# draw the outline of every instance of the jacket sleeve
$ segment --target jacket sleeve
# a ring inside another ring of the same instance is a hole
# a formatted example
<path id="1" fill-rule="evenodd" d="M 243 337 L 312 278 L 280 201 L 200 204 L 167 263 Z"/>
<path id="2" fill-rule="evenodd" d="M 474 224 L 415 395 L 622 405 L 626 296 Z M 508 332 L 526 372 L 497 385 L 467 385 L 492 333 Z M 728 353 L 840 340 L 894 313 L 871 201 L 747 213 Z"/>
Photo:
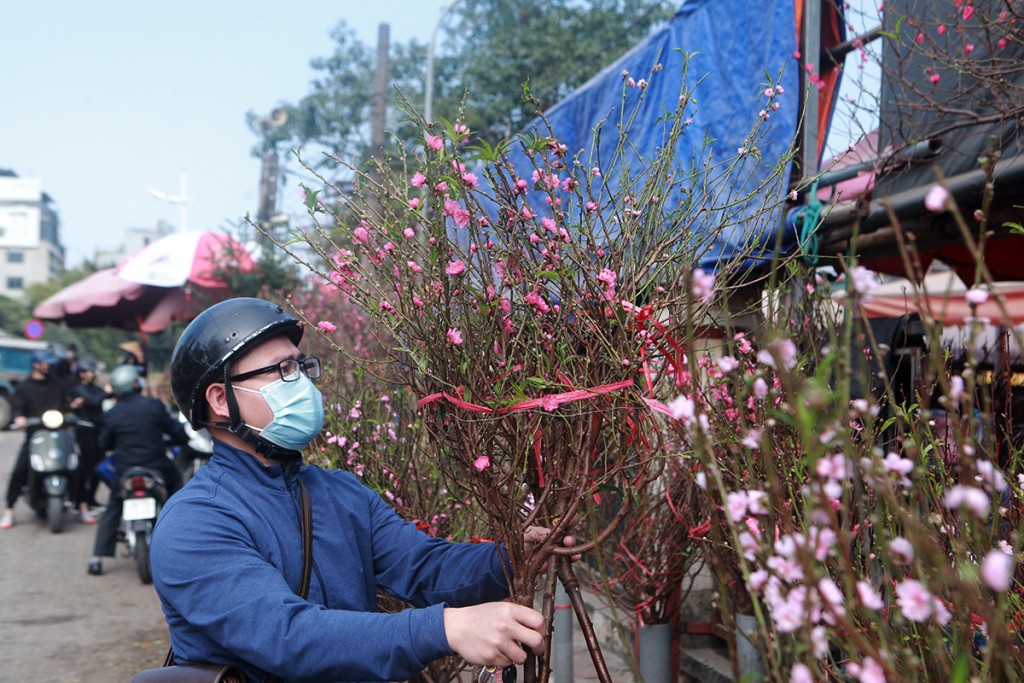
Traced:
<path id="1" fill-rule="evenodd" d="M 171 500 L 156 527 L 151 551 L 154 585 L 164 602 L 176 652 L 197 661 L 241 660 L 251 680 L 259 680 L 266 671 L 294 682 L 366 680 L 409 680 L 431 661 L 451 654 L 443 628 L 443 604 L 426 609 L 409 609 L 396 614 L 332 609 L 299 598 L 283 576 L 281 570 L 263 556 L 258 544 L 231 506 L 211 499 L 194 499 L 187 497 Z M 209 640 L 223 650 L 203 650 Z M 264 518 L 253 523 L 270 523 Z M 299 534 L 297 518 L 294 533 Z"/>
<path id="2" fill-rule="evenodd" d="M 456 543 L 426 535 L 409 522 L 403 519 L 375 492 L 365 488 L 372 521 L 373 555 L 376 583 L 390 594 L 419 607 L 443 603 L 457 607 L 507 599 L 510 595 L 500 548 L 496 543 Z"/>

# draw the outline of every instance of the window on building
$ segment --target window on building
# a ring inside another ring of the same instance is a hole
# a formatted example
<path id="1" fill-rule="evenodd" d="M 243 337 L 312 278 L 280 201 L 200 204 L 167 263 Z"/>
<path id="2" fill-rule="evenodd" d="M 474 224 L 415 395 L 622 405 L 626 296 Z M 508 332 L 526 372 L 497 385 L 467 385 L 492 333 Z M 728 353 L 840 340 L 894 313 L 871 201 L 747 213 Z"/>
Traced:
<path id="1" fill-rule="evenodd" d="M 22 277 L 7 277 L 7 290 L 19 290 L 24 289 L 24 281 Z"/>
<path id="2" fill-rule="evenodd" d="M 24 252 L 16 251 L 7 251 L 7 263 L 23 263 L 25 259 L 25 255 Z"/>

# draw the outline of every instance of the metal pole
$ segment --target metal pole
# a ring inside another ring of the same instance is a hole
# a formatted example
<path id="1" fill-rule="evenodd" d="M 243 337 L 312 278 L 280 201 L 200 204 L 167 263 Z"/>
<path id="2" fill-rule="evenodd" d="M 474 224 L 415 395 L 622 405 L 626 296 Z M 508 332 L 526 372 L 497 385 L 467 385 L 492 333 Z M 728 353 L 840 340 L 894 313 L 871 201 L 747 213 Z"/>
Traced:
<path id="1" fill-rule="evenodd" d="M 385 136 L 389 72 L 389 23 L 380 23 L 378 31 L 377 53 L 374 82 L 374 90 L 371 123 L 371 144 L 374 155 L 381 155 L 385 142 Z"/>
<path id="2" fill-rule="evenodd" d="M 432 112 L 433 87 L 434 75 L 434 57 L 436 45 L 436 37 L 444 19 L 450 10 L 457 4 L 458 0 L 451 0 L 441 11 L 440 16 L 432 31 L 427 56 L 427 63 L 425 81 L 424 119 L 429 123 L 431 122 Z"/>
<path id="3" fill-rule="evenodd" d="M 805 69 L 803 74 L 804 90 L 804 106 L 802 146 L 803 177 L 809 177 L 815 175 L 818 169 L 818 158 L 819 92 L 816 84 L 809 81 L 812 73 Z M 821 0 L 805 0 L 804 6 L 803 49 L 803 64 L 813 67 L 813 73 L 820 75 L 821 29 Z M 814 197 L 808 197 L 809 202 Z"/>
<path id="4" fill-rule="evenodd" d="M 552 659 L 555 683 L 570 683 L 574 680 L 573 661 L 573 614 L 569 597 L 561 583 L 556 583 L 555 598 L 555 610 L 553 621 Z"/>

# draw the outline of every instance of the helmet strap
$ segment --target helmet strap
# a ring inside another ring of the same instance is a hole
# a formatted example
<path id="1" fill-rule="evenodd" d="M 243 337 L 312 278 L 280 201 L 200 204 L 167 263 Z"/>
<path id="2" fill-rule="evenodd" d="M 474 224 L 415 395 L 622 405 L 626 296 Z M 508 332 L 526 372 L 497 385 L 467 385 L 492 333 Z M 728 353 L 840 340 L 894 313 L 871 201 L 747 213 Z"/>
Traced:
<path id="1" fill-rule="evenodd" d="M 299 462 L 302 458 L 301 452 L 291 449 L 284 448 L 267 440 L 242 420 L 235 393 L 230 380 L 230 374 L 229 363 L 224 365 L 224 380 L 231 422 L 227 426 L 227 430 L 255 449 L 256 453 L 268 459 L 280 462 Z"/>

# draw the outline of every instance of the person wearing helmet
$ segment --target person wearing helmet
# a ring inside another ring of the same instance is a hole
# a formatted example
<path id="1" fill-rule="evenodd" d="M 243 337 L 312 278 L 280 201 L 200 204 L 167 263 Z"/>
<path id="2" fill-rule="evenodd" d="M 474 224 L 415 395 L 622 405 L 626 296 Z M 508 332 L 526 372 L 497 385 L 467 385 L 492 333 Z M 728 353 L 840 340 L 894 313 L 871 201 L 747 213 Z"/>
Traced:
<path id="1" fill-rule="evenodd" d="M 12 397 L 13 426 L 17 428 L 25 428 L 28 419 L 40 417 L 47 410 L 55 409 L 63 412 L 66 408 L 66 384 L 52 375 L 51 369 L 59 359 L 48 350 L 38 350 L 33 353 L 29 377 L 18 385 Z M 13 469 L 10 476 L 6 499 L 6 508 L 0 520 L 0 529 L 10 529 L 14 523 L 14 505 L 28 481 L 29 467 L 29 446 L 32 433 L 38 428 L 28 428 Z"/>
<path id="2" fill-rule="evenodd" d="M 97 506 L 95 496 L 99 480 L 94 470 L 102 459 L 102 451 L 99 444 L 99 431 L 103 421 L 103 403 L 108 397 L 107 391 L 95 383 L 96 373 L 96 365 L 91 360 L 83 359 L 75 363 L 76 382 L 68 389 L 69 408 L 83 423 L 75 425 L 76 440 L 79 448 L 79 466 L 76 471 L 75 500 L 79 508 L 79 521 L 89 524 L 96 522 L 89 508 Z"/>
<path id="3" fill-rule="evenodd" d="M 283 679 L 336 681 L 405 680 L 418 674 L 430 661 L 457 653 L 475 665 L 524 662 L 526 648 L 541 651 L 545 618 L 535 610 L 508 602 L 509 590 L 498 545 L 455 543 L 425 535 L 403 519 L 352 474 L 301 464 L 302 450 L 321 432 L 324 402 L 314 382 L 320 377 L 320 361 L 299 351 L 303 330 L 298 320 L 277 305 L 260 299 L 238 298 L 216 304 L 199 315 L 181 335 L 170 358 L 170 383 L 179 408 L 195 428 L 208 427 L 215 438 L 212 459 L 164 508 L 153 534 L 151 556 L 153 576 L 169 628 L 177 663 L 228 663 L 242 668 L 248 681 L 259 681 L 269 674 Z M 299 481 L 307 488 L 312 506 L 312 578 L 307 600 L 296 595 L 303 567 Z M 417 606 L 394 615 L 377 612 L 378 588 Z M 548 532 L 536 529 L 528 541 L 540 541 Z"/>
<path id="4" fill-rule="evenodd" d="M 187 443 L 188 438 L 181 424 L 170 415 L 161 401 L 140 394 L 141 385 L 137 369 L 131 365 L 120 365 L 112 371 L 109 380 L 111 391 L 116 397 L 116 403 L 105 415 L 99 438 L 101 450 L 112 453 L 115 477 L 117 483 L 129 468 L 139 466 L 150 468 L 161 473 L 171 495 L 181 487 L 180 473 L 167 453 L 168 444 L 164 437 L 171 443 L 181 445 Z M 98 523 L 93 555 L 87 568 L 90 575 L 102 575 L 102 557 L 111 557 L 115 555 L 118 527 L 121 519 L 123 504 L 123 494 L 120 486 L 114 485 L 107 507 Z"/>

